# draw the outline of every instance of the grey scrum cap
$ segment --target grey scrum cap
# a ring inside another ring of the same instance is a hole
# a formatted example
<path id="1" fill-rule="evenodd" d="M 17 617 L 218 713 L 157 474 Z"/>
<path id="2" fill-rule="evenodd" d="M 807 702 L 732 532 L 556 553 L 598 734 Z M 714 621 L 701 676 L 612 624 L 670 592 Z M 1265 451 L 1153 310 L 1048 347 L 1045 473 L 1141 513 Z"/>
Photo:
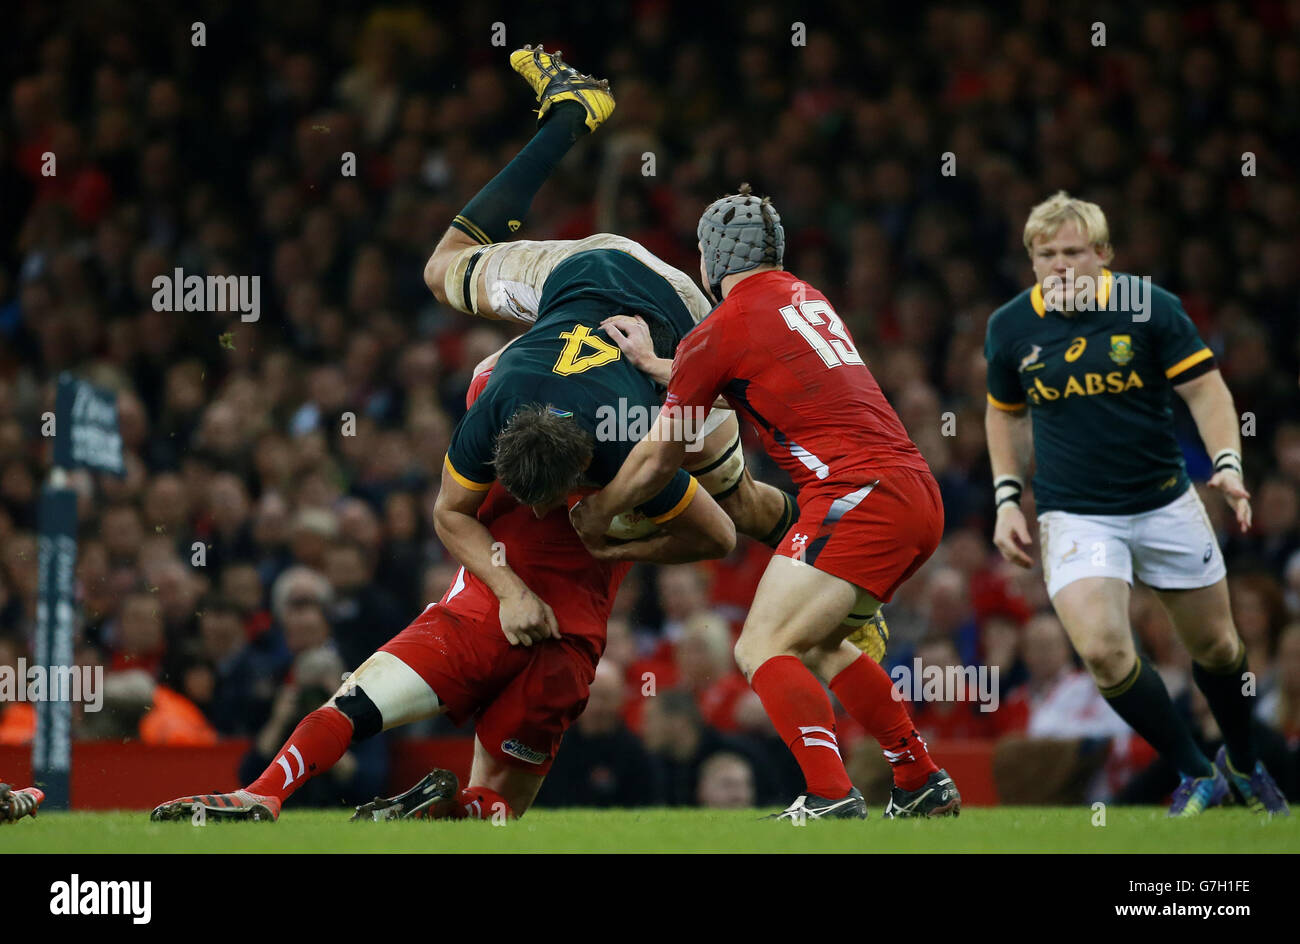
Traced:
<path id="1" fill-rule="evenodd" d="M 784 232 L 779 215 L 768 199 L 753 196 L 749 184 L 742 184 L 739 193 L 721 198 L 710 205 L 701 217 L 697 231 L 706 273 L 713 295 L 720 300 L 722 279 L 728 275 L 748 271 L 762 264 L 782 265 L 784 249 Z"/>

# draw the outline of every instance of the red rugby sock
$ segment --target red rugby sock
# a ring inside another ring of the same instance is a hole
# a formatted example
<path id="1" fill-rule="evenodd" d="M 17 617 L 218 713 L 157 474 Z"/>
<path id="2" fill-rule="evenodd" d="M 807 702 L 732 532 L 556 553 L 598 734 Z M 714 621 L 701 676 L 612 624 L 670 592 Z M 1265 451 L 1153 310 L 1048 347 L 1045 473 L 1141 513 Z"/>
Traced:
<path id="1" fill-rule="evenodd" d="M 513 819 L 516 815 L 502 795 L 486 787 L 467 787 L 460 790 L 453 805 L 443 814 L 446 818 L 457 819 L 465 818 L 487 820 L 498 814 L 504 813 L 506 818 Z"/>
<path id="2" fill-rule="evenodd" d="M 937 768 L 927 751 L 925 742 L 916 731 L 904 703 L 896 698 L 892 681 L 880 665 L 864 654 L 835 676 L 830 683 L 831 690 L 851 716 L 879 742 L 886 758 L 892 766 L 895 784 L 906 790 L 917 790 Z"/>
<path id="3" fill-rule="evenodd" d="M 334 707 L 326 706 L 311 712 L 299 723 L 267 769 L 245 789 L 254 794 L 275 797 L 283 801 L 314 776 L 331 768 L 347 750 L 352 738 L 353 728 L 351 721 Z"/>
<path id="4" fill-rule="evenodd" d="M 852 788 L 839 751 L 832 706 L 821 684 L 798 658 L 787 654 L 767 659 L 752 675 L 751 686 L 762 702 L 768 716 L 792 752 L 804 775 L 809 793 L 831 799 L 838 799 L 847 795 Z"/>

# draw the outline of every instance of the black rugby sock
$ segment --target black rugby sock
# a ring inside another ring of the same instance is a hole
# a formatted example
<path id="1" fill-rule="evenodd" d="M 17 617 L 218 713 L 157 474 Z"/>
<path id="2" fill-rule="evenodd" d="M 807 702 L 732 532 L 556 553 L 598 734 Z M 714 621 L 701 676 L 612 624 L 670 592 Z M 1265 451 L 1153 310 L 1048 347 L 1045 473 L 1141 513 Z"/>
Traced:
<path id="1" fill-rule="evenodd" d="M 585 128 L 586 109 L 578 102 L 564 101 L 553 106 L 545 122 L 525 147 L 464 208 L 451 224 L 478 242 L 486 244 L 510 239 L 521 227 L 534 197 Z"/>
<path id="2" fill-rule="evenodd" d="M 784 501 L 784 507 L 780 517 L 769 533 L 761 539 L 761 543 L 773 548 L 778 547 L 785 535 L 798 518 L 799 509 L 795 498 L 787 492 L 780 490 Z"/>
<path id="3" fill-rule="evenodd" d="M 1243 693 L 1243 675 L 1247 670 L 1246 648 L 1242 644 L 1239 657 L 1228 668 L 1212 670 L 1194 662 L 1192 672 L 1194 681 L 1204 695 L 1223 736 L 1227 755 L 1235 772 L 1249 775 L 1254 770 L 1256 755 L 1250 732 L 1252 708 L 1251 698 Z"/>
<path id="4" fill-rule="evenodd" d="M 1132 670 L 1124 680 L 1112 688 L 1098 688 L 1119 716 L 1183 775 L 1202 778 L 1213 773 L 1213 766 L 1193 739 L 1187 724 L 1178 713 L 1159 674 L 1139 656 Z"/>

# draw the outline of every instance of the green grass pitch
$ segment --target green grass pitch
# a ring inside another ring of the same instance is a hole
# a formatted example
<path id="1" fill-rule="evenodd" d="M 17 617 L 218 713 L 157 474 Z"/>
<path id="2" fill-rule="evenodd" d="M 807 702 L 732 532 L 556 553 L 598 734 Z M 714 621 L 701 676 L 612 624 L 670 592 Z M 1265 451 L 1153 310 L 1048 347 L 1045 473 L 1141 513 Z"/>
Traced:
<path id="1" fill-rule="evenodd" d="M 874 810 L 867 821 L 812 822 L 802 827 L 756 819 L 764 811 L 646 810 L 535 810 L 520 820 L 497 826 L 482 822 L 347 822 L 350 811 L 288 810 L 277 823 L 150 823 L 145 812 L 49 813 L 2 830 L 0 848 L 6 853 L 205 853 L 472 852 L 476 853 L 591 852 L 669 853 L 681 852 L 830 853 L 890 852 L 1171 853 L 1275 853 L 1300 851 L 1300 817 L 1265 819 L 1241 810 L 1215 810 L 1192 820 L 1168 820 L 1160 808 L 1111 807 L 1106 810 L 1106 826 L 1094 826 L 1090 807 L 967 809 L 959 818 L 928 821 L 886 821 Z"/>

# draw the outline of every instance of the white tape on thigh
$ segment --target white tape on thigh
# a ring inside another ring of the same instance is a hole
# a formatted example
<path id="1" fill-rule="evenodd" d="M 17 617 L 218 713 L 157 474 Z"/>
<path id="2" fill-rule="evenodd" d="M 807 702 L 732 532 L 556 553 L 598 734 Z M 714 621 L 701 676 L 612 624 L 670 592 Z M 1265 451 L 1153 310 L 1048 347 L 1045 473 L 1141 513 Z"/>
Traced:
<path id="1" fill-rule="evenodd" d="M 479 313 L 477 293 L 477 277 L 483 257 L 492 247 L 472 246 L 458 251 L 447 268 L 444 277 L 444 291 L 449 305 L 456 310 L 473 315 Z"/>
<path id="2" fill-rule="evenodd" d="M 552 240 L 546 241 L 520 240 L 496 245 L 483 259 L 483 276 L 489 304 L 500 317 L 529 324 L 536 321 L 540 300 L 546 280 L 558 264 L 579 250 L 580 241 L 568 240 Z"/>
<path id="3" fill-rule="evenodd" d="M 430 687 L 412 668 L 390 653 L 379 651 L 370 656 L 361 666 L 346 679 L 334 696 L 334 700 L 359 686 L 380 711 L 384 730 L 434 716 L 441 708 L 440 700 Z"/>

